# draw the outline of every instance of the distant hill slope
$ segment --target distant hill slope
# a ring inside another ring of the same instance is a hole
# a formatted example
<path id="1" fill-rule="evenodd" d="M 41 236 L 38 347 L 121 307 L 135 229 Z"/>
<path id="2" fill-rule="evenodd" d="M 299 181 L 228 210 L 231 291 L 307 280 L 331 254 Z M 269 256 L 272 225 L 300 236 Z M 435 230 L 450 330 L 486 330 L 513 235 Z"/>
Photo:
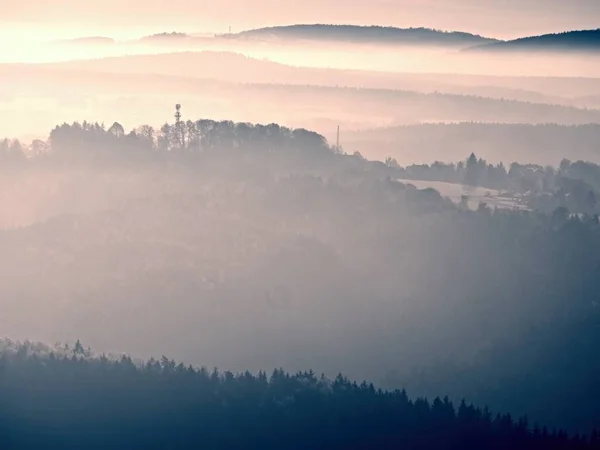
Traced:
<path id="1" fill-rule="evenodd" d="M 195 108 L 210 117 L 228 117 L 234 120 L 267 123 L 279 121 L 314 130 L 334 140 L 337 125 L 341 126 L 345 149 L 345 130 L 405 124 L 448 122 L 555 123 L 566 125 L 600 123 L 600 111 L 564 106 L 569 101 L 558 99 L 563 105 L 549 104 L 555 99 L 477 87 L 483 83 L 542 89 L 545 93 L 572 94 L 600 92 L 600 80 L 552 79 L 548 78 L 516 79 L 413 75 L 378 74 L 292 67 L 233 54 L 185 52 L 169 54 L 120 57 L 46 65 L 0 65 L 0 94 L 10 99 L 22 96 L 29 98 L 54 98 L 64 102 L 78 101 L 77 117 L 90 117 L 87 101 L 92 92 L 98 102 L 93 111 L 100 120 L 104 111 L 114 111 L 117 98 L 127 98 L 126 109 L 140 114 L 134 123 L 159 123 L 165 119 L 164 111 L 171 111 L 173 98 L 184 99 L 186 110 Z M 12 120 L 16 110 L 21 114 L 30 114 L 27 103 L 20 101 L 9 104 L 0 114 L 2 121 Z M 29 133 L 32 126 L 21 121 L 11 128 L 16 135 Z M 45 112 L 41 119 L 54 120 L 52 114 Z M 38 127 L 45 134 L 46 125 Z M 352 86 L 371 86 L 361 89 Z M 457 157 L 464 158 L 462 150 Z"/>
<path id="2" fill-rule="evenodd" d="M 356 43 L 406 44 L 454 46 L 473 45 L 496 42 L 496 40 L 464 32 L 449 32 L 425 28 L 411 28 L 405 29 L 393 27 L 371 26 L 337 25 L 313 24 L 315 25 L 301 25 L 279 26 L 250 30 L 228 36 L 232 38 L 255 39 L 294 39 L 340 41 Z"/>
<path id="3" fill-rule="evenodd" d="M 185 33 L 177 32 L 164 32 L 162 33 L 158 33 L 142 37 L 140 40 L 166 39 L 170 39 L 168 38 L 174 39 L 187 38 L 191 37 L 191 36 Z"/>
<path id="4" fill-rule="evenodd" d="M 444 161 L 459 161 L 462 154 L 473 152 L 488 161 L 510 163 L 515 161 L 557 165 L 566 156 L 573 160 L 584 160 L 599 163 L 600 159 L 597 143 L 600 139 L 600 124 L 589 124 L 577 126 L 567 126 L 555 124 L 503 123 L 468 123 L 438 124 L 432 124 L 401 126 L 359 131 L 345 131 L 343 135 L 344 148 L 348 151 L 360 151 L 365 157 L 384 159 L 388 156 L 394 157 L 399 161 L 412 161 L 423 163 L 437 159 Z"/>
<path id="5" fill-rule="evenodd" d="M 406 73 L 312 67 L 295 67 L 271 60 L 254 58 L 234 51 L 206 50 L 202 51 L 178 51 L 150 55 L 139 54 L 73 61 L 35 66 L 0 64 L 0 72 L 4 82 L 10 74 L 20 80 L 38 70 L 44 69 L 66 68 L 70 70 L 86 70 L 153 75 L 167 75 L 181 77 L 214 78 L 224 81 L 290 84 L 396 89 L 426 92 L 437 92 L 478 95 L 484 97 L 524 100 L 534 102 L 562 104 L 566 103 L 565 97 L 580 100 L 585 103 L 579 106 L 590 107 L 586 100 L 594 100 L 600 91 L 600 78 L 537 76 L 501 76 L 434 73 Z"/>
<path id="6" fill-rule="evenodd" d="M 214 38 L 200 35 L 191 35 L 186 33 L 174 32 L 163 32 L 141 37 L 142 38 L 132 42 L 146 44 L 192 44 L 197 45 L 209 43 L 214 40 Z"/>
<path id="7" fill-rule="evenodd" d="M 600 28 L 593 30 L 581 30 L 527 37 L 509 41 L 504 41 L 489 43 L 475 47 L 474 50 L 516 51 L 514 50 L 573 50 L 596 51 L 600 50 Z"/>

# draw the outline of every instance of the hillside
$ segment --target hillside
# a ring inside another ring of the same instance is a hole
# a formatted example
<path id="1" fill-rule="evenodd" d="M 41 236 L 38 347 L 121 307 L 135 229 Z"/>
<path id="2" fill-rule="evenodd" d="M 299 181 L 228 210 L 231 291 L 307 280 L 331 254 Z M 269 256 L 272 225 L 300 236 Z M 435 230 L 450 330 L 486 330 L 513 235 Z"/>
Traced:
<path id="1" fill-rule="evenodd" d="M 117 360 L 94 355 L 78 341 L 72 347 L 64 346 L 47 347 L 36 343 L 17 344 L 1 342 L 0 435 L 5 450 L 32 450 L 41 448 L 80 449 L 159 449 L 188 450 L 199 446 L 211 450 L 231 450 L 245 448 L 276 449 L 305 450 L 379 449 L 436 450 L 483 448 L 491 450 L 515 449 L 595 450 L 599 444 L 597 435 L 582 437 L 540 428 L 530 429 L 526 420 L 506 414 L 492 415 L 487 408 L 481 409 L 463 402 L 454 405 L 448 398 L 410 399 L 404 390 L 383 391 L 366 382 L 359 384 L 341 375 L 331 379 L 307 370 L 293 374 L 281 370 L 235 373 L 187 366 L 165 357 L 137 363 L 127 356 Z"/>
<path id="2" fill-rule="evenodd" d="M 2 383 L 0 387 L 0 430 L 5 450 L 31 450 L 41 448 L 81 449 L 161 449 L 186 450 L 198 447 L 194 443 L 202 442 L 202 448 L 213 450 L 229 450 L 245 448 L 278 449 L 283 441 L 290 450 L 321 449 L 377 449 L 437 450 L 483 448 L 492 450 L 515 449 L 593 450 L 598 448 L 598 435 L 568 436 L 565 432 L 540 428 L 530 429 L 526 419 L 504 414 L 493 415 L 487 408 L 481 409 L 464 402 L 454 404 L 447 398 L 411 399 L 404 390 L 383 391 L 366 382 L 359 384 L 341 375 L 331 379 L 307 370 L 293 374 L 281 370 L 255 373 L 234 373 L 187 366 L 165 357 L 138 362 L 126 356 L 116 360 L 93 354 L 78 341 L 71 347 L 63 346 L 50 347 L 35 343 L 0 342 L 2 349 Z"/>
<path id="3" fill-rule="evenodd" d="M 93 72 L 134 73 L 139 76 L 171 75 L 180 78 L 208 78 L 247 83 L 307 84 L 321 86 L 341 86 L 371 88 L 412 90 L 422 92 L 435 92 L 460 94 L 548 103 L 565 104 L 573 97 L 597 94 L 600 90 L 600 79 L 593 78 L 541 77 L 508 77 L 477 75 L 423 73 L 404 73 L 312 67 L 294 66 L 230 51 L 203 50 L 199 51 L 181 51 L 149 55 L 127 55 L 48 64 L 13 65 L 7 64 L 0 65 L 0 72 L 7 81 L 14 81 L 9 76 L 21 79 L 41 70 L 47 71 L 61 69 L 78 72 L 79 77 L 84 80 L 84 75 L 93 76 Z M 155 39 L 179 40 L 179 37 L 160 36 Z"/>
<path id="4" fill-rule="evenodd" d="M 580 30 L 526 37 L 508 41 L 488 43 L 481 46 L 476 47 L 475 50 L 495 51 L 560 51 L 566 50 L 573 51 L 596 51 L 600 50 L 600 29 L 594 30 Z"/>
<path id="5" fill-rule="evenodd" d="M 442 124 L 438 123 L 381 128 L 366 130 L 348 131 L 344 133 L 344 145 L 348 150 L 361 152 L 365 156 L 382 160 L 389 156 L 393 157 L 400 161 L 414 161 L 420 163 L 429 163 L 434 160 L 455 161 L 464 157 L 463 155 L 474 152 L 479 156 L 494 162 L 502 161 L 506 164 L 514 161 L 556 165 L 566 156 L 574 160 L 578 159 L 600 163 L 600 154 L 597 143 L 600 139 L 600 124 L 589 124 L 570 126 L 554 124 L 500 123 L 463 123 Z"/>
<path id="6" fill-rule="evenodd" d="M 6 228 L 0 232 L 0 309 L 11 313 L 0 317 L 0 329 L 12 338 L 51 342 L 80 339 L 99 351 L 124 351 L 144 358 L 161 353 L 196 364 L 235 370 L 281 368 L 293 371 L 308 368 L 334 376 L 341 371 L 356 379 L 386 380 L 390 389 L 410 385 L 429 398 L 443 394 L 523 415 L 544 424 L 587 432 L 600 425 L 596 398 L 589 395 L 589 386 L 599 378 L 600 362 L 595 358 L 600 310 L 596 308 L 600 265 L 600 225 L 594 216 L 570 218 L 560 210 L 550 214 L 483 208 L 464 211 L 432 189 L 419 190 L 396 180 L 403 174 L 399 168 L 338 153 L 317 133 L 271 125 L 189 120 L 184 123 L 181 134 L 169 123 L 154 132 L 149 126 L 130 133 L 117 123 L 107 128 L 86 122 L 55 127 L 43 147 L 51 150 L 29 160 L 8 144 L 2 154 L 0 184 Z M 565 174 L 600 186 L 598 166 L 560 164 Z M 507 174 L 506 169 L 490 167 L 473 156 L 474 164 L 467 162 L 465 174 Z M 32 206 L 28 221 L 10 226 L 14 206 Z M 574 342 L 573 348 L 556 359 L 555 350 Z M 511 382 L 489 382 L 491 371 L 496 380 L 510 378 Z M 479 382 L 458 375 L 466 370 Z M 568 396 L 555 394 L 568 385 Z M 511 180 L 520 178 L 511 165 Z"/>
<path id="7" fill-rule="evenodd" d="M 161 175 L 123 172 L 101 181 L 86 173 L 68 187 L 84 200 L 87 191 L 132 190 L 125 181 L 137 181 L 147 197 L 108 211 L 59 217 L 39 224 L 0 233 L 2 278 L 0 285 L 0 305 L 12 315 L 0 317 L 0 325 L 7 335 L 50 342 L 79 339 L 102 351 L 124 350 L 143 357 L 164 353 L 195 364 L 243 370 L 282 367 L 295 371 L 307 367 L 333 375 L 342 370 L 354 378 L 383 379 L 387 372 L 401 371 L 392 388 L 415 382 L 407 372 L 427 368 L 443 357 L 461 366 L 491 345 L 500 350 L 523 335 L 531 336 L 531 352 L 540 355 L 585 332 L 591 337 L 550 368 L 563 379 L 578 378 L 568 397 L 578 400 L 579 409 L 564 408 L 570 399 L 552 397 L 558 387 L 553 377 L 535 384 L 547 397 L 542 411 L 534 399 L 521 398 L 482 379 L 476 390 L 462 384 L 447 385 L 434 381 L 416 386 L 425 396 L 452 394 L 455 400 L 468 393 L 468 399 L 554 425 L 586 430 L 598 425 L 595 404 L 585 400 L 587 383 L 598 375 L 597 363 L 573 371 L 573 363 L 593 355 L 598 315 L 589 308 L 597 288 L 597 226 L 576 246 L 564 247 L 578 236 L 579 227 L 539 235 L 539 228 L 548 229 L 547 219 L 511 213 L 460 215 L 434 192 L 412 190 L 400 184 L 370 177 L 359 164 L 342 177 L 328 177 L 292 176 L 273 183 L 230 158 L 227 165 L 235 171 L 228 177 L 204 159 L 190 167 Z M 519 353 L 509 353 L 506 367 L 544 372 L 549 360 L 518 363 Z M 493 366 L 498 378 L 506 373 L 526 387 L 530 382 L 502 366 Z M 477 373 L 490 365 L 477 360 L 471 370 Z M 568 293 L 575 289 L 588 291 L 574 301 Z M 579 323 L 582 313 L 589 314 L 590 324 Z M 547 322 L 559 325 L 548 330 L 537 326 Z M 562 319 L 563 308 L 574 314 Z M 354 157 L 339 157 L 350 164 Z M 519 264 L 525 257 L 531 264 Z"/>
<path id="8" fill-rule="evenodd" d="M 496 40 L 464 32 L 449 32 L 425 28 L 409 28 L 405 29 L 393 27 L 319 24 L 309 25 L 298 25 L 282 26 L 263 28 L 246 31 L 226 37 L 235 39 L 290 40 L 335 41 L 353 43 L 399 45 L 427 45 L 456 47 L 494 42 Z"/>

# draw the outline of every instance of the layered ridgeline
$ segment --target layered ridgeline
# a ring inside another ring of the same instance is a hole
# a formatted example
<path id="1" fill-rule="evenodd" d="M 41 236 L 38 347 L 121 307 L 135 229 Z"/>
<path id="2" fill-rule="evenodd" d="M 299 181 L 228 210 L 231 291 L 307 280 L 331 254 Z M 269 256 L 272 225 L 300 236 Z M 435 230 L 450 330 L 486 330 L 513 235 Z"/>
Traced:
<path id="1" fill-rule="evenodd" d="M 417 28 L 405 28 L 372 26 L 313 24 L 298 24 L 294 25 L 270 27 L 251 30 L 224 36 L 231 39 L 286 40 L 323 41 L 352 43 L 398 45 L 420 45 L 462 47 L 499 41 L 470 33 L 454 31 L 450 32 L 421 27 Z"/>
<path id="2" fill-rule="evenodd" d="M 230 33 L 213 36 L 188 34 L 179 32 L 164 32 L 142 37 L 138 40 L 120 42 L 121 44 L 150 43 L 207 45 L 225 40 L 251 42 L 287 42 L 302 41 L 306 43 L 315 42 L 379 45 L 414 46 L 424 46 L 461 48 L 467 51 L 478 50 L 501 51 L 530 51 L 534 50 L 549 51 L 595 51 L 600 49 L 600 29 L 575 30 L 503 40 L 462 31 L 448 31 L 422 27 L 400 28 L 396 27 L 322 24 L 293 24 L 245 30 L 237 33 Z M 55 41 L 54 44 L 115 45 L 116 41 L 109 37 L 87 37 L 69 40 Z"/>
<path id="3" fill-rule="evenodd" d="M 136 364 L 127 356 L 115 360 L 102 356 L 94 357 L 78 341 L 73 348 L 48 348 L 40 345 L 3 343 L 0 358 L 0 435 L 3 450 L 25 450 L 42 448 L 81 449 L 189 449 L 198 447 L 222 450 L 248 448 L 274 449 L 283 447 L 291 449 L 455 449 L 475 448 L 498 449 L 599 449 L 600 440 L 596 432 L 589 437 L 569 436 L 564 432 L 530 425 L 526 420 L 498 414 L 466 404 L 455 405 L 448 399 L 410 399 L 405 391 L 383 391 L 365 382 L 358 384 L 340 375 L 332 379 L 309 372 L 290 374 L 280 370 L 258 374 L 209 371 L 179 364 L 166 358 Z"/>
<path id="4" fill-rule="evenodd" d="M 599 426 L 600 411 L 595 394 L 600 365 L 596 357 L 600 318 L 596 295 L 600 287 L 600 225 L 590 202 L 581 202 L 588 210 L 573 216 L 563 205 L 547 210 L 519 211 L 475 205 L 476 211 L 459 206 L 432 189 L 419 190 L 399 178 L 446 174 L 455 185 L 463 179 L 471 188 L 496 182 L 545 195 L 552 188 L 560 202 L 559 185 L 569 179 L 600 187 L 598 165 L 566 162 L 552 170 L 521 165 L 503 168 L 473 157 L 462 163 L 415 168 L 364 160 L 360 155 L 348 155 L 316 133 L 282 127 L 199 120 L 155 129 L 145 126 L 130 132 L 115 122 L 110 128 L 88 123 L 56 126 L 47 142 L 35 141 L 29 148 L 7 140 L 2 150 L 0 260 L 0 307 L 11 314 L 0 315 L 0 327 L 8 337 L 48 342 L 79 339 L 101 352 L 119 350 L 145 358 L 162 354 L 194 364 L 253 373 L 279 366 L 291 371 L 312 369 L 333 378 L 339 371 L 356 380 L 366 379 L 390 389 L 407 387 L 413 395 L 432 397 L 448 395 L 456 405 L 461 399 L 548 426 L 588 433 Z M 346 412 L 359 411 L 384 426 L 379 409 L 341 407 Z"/>
<path id="5" fill-rule="evenodd" d="M 160 123 L 172 106 L 173 98 L 184 99 L 187 111 L 203 111 L 210 116 L 264 123 L 281 122 L 318 131 L 332 139 L 339 124 L 344 141 L 348 130 L 407 124 L 471 122 L 581 125 L 600 122 L 597 94 L 600 90 L 600 81 L 596 78 L 522 77 L 382 73 L 367 65 L 363 70 L 349 70 L 296 67 L 222 51 L 202 52 L 173 52 L 168 54 L 136 55 L 131 51 L 126 56 L 91 59 L 83 49 L 77 54 L 88 59 L 48 64 L 7 64 L 0 67 L 3 82 L 0 86 L 0 120 L 13 136 L 40 136 L 54 125 L 56 115 L 68 118 L 85 117 L 95 120 L 111 116 L 115 110 L 127 111 L 121 119 L 132 125 L 138 123 Z M 28 106 L 42 101 L 57 106 L 33 111 Z M 337 61 L 339 67 L 352 58 L 351 54 L 339 60 L 330 55 L 321 61 Z M 556 63 L 555 67 L 580 67 L 575 63 Z M 381 51 L 381 61 L 390 61 L 387 51 Z M 412 71 L 432 70 L 422 66 L 406 68 Z M 453 155 L 443 159 L 454 160 L 460 156 Z M 294 57 L 286 52 L 285 61 Z M 474 151 L 481 155 L 484 148 Z M 391 58 L 405 62 L 404 58 Z M 470 152 L 464 150 L 460 157 Z"/>

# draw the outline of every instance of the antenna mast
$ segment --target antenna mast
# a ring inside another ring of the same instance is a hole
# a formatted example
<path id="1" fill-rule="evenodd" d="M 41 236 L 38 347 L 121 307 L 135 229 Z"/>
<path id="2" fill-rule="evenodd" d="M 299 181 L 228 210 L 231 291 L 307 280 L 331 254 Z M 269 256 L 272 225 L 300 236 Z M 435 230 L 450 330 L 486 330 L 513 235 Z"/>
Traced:
<path id="1" fill-rule="evenodd" d="M 180 113 L 181 106 L 180 104 L 176 104 L 175 109 L 176 107 L 176 112 L 174 118 L 175 116 L 176 121 L 176 125 L 179 125 L 181 117 L 181 111 Z"/>
<path id="2" fill-rule="evenodd" d="M 340 150 L 340 128 L 338 124 L 337 129 L 337 135 L 336 146 L 336 150 L 339 154 Z"/>
<path id="3" fill-rule="evenodd" d="M 176 104 L 176 112 L 174 116 L 176 121 L 175 124 L 177 132 L 177 137 L 180 147 L 183 147 L 183 131 L 181 125 L 181 116 L 182 116 L 180 111 L 181 109 L 181 104 Z"/>

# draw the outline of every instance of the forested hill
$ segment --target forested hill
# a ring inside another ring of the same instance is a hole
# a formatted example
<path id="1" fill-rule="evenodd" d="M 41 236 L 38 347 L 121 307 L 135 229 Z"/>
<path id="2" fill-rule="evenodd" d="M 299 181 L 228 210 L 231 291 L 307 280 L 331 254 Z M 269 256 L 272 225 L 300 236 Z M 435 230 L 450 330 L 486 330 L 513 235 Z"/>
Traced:
<path id="1" fill-rule="evenodd" d="M 179 364 L 165 357 L 136 366 L 128 356 L 116 361 L 105 358 L 91 358 L 78 340 L 73 349 L 42 356 L 35 352 L 37 346 L 23 345 L 0 355 L 0 435 L 3 450 L 26 450 L 43 448 L 78 449 L 191 449 L 202 443 L 201 448 L 223 450 L 249 448 L 266 450 L 283 448 L 290 449 L 422 449 L 435 450 L 472 449 L 574 449 L 598 449 L 600 442 L 596 433 L 584 438 L 536 426 L 531 429 L 525 419 L 518 420 L 508 415 L 492 415 L 488 409 L 479 409 L 463 402 L 456 406 L 447 398 L 437 398 L 432 402 L 422 399 L 410 400 L 405 391 L 384 392 L 365 382 L 359 385 L 340 375 L 332 380 L 311 372 L 287 373 L 282 370 L 259 374 L 209 371 Z"/>
<path id="2" fill-rule="evenodd" d="M 109 127 L 87 123 L 64 124 L 53 129 L 47 142 L 37 141 L 26 149 L 16 141 L 0 141 L 0 193 L 2 197 L 0 244 L 0 311 L 0 330 L 9 337 L 51 342 L 80 339 L 101 351 L 119 350 L 145 358 L 163 354 L 189 363 L 233 370 L 311 370 L 333 376 L 339 372 L 431 398 L 448 395 L 455 404 L 462 399 L 554 427 L 587 434 L 600 426 L 600 407 L 594 394 L 600 372 L 596 346 L 600 339 L 599 277 L 600 265 L 600 222 L 595 210 L 600 174 L 598 166 L 564 162 L 558 170 L 518 166 L 493 166 L 473 156 L 465 163 L 402 169 L 344 154 L 316 133 L 271 125 L 188 120 L 154 129 L 146 125 L 130 131 L 117 123 Z M 482 204 L 476 211 L 461 209 L 432 189 L 420 190 L 396 180 L 406 174 L 426 173 L 477 182 L 515 185 L 572 200 L 576 191 L 586 210 L 573 216 L 562 206 L 548 213 L 491 209 Z M 305 411 L 327 411 L 326 416 L 349 420 L 344 413 L 377 427 L 402 416 L 376 403 L 361 403 L 366 391 L 350 389 L 352 399 L 333 407 L 327 396 L 291 404 L 283 429 L 312 430 Z M 71 429 L 83 429 L 113 418 L 120 424 L 145 425 L 110 412 L 131 393 L 124 381 L 120 389 L 101 388 L 104 416 L 93 416 L 94 408 L 84 408 L 89 423 L 71 422 Z M 0 424 L 27 423 L 28 414 L 2 417 L 2 405 L 14 405 L 22 387 L 1 381 L 8 369 L 0 367 Z M 69 378 L 59 371 L 58 380 L 103 380 L 99 374 L 127 372 L 127 366 L 81 366 Z M 249 398 L 235 382 L 211 398 L 219 404 L 214 411 L 238 412 L 225 406 Z M 188 397 L 188 380 L 172 390 L 174 398 L 149 414 L 167 418 Z M 280 414 L 249 401 L 245 410 L 227 423 L 229 427 L 261 414 Z M 156 379 L 132 374 L 155 400 Z M 13 374 L 33 386 L 26 367 L 18 363 Z M 169 390 L 170 374 L 156 382 Z M 83 398 L 70 391 L 65 396 L 75 402 Z M 42 370 L 39 383 L 53 378 Z"/>
<path id="3" fill-rule="evenodd" d="M 229 36 L 233 38 L 256 39 L 295 39 L 319 41 L 337 41 L 353 43 L 384 44 L 400 44 L 411 45 L 416 44 L 442 46 L 465 46 L 496 42 L 496 40 L 464 32 L 449 32 L 426 28 L 404 28 L 373 26 L 339 25 L 316 24 L 312 25 L 298 24 L 300 25 L 280 26 L 250 30 Z"/>
<path id="4" fill-rule="evenodd" d="M 498 51 L 516 51 L 520 50 L 527 51 L 535 50 L 542 51 L 555 51 L 566 50 L 575 51 L 579 50 L 584 51 L 600 51 L 600 28 L 593 30 L 579 30 L 528 37 L 521 38 L 514 40 L 489 43 L 476 47 L 475 50 Z"/>

